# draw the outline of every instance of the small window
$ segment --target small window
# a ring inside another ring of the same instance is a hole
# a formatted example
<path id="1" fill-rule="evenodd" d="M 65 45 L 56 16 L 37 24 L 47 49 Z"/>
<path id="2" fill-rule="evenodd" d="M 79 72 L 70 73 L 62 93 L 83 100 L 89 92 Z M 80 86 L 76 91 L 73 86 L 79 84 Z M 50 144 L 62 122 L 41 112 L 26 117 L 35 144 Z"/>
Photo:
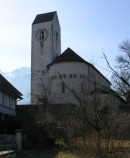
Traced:
<path id="1" fill-rule="evenodd" d="M 42 73 L 44 76 L 44 71 Z"/>
<path id="2" fill-rule="evenodd" d="M 59 75 L 59 78 L 62 79 L 62 75 Z"/>
<path id="3" fill-rule="evenodd" d="M 82 74 L 80 74 L 80 78 L 82 79 Z"/>
<path id="4" fill-rule="evenodd" d="M 59 39 L 59 35 L 57 31 L 56 33 L 56 41 L 60 40 Z"/>
<path id="5" fill-rule="evenodd" d="M 65 83 L 63 81 L 61 84 L 62 88 L 61 86 L 62 90 L 63 95 L 65 92 Z"/>
<path id="6" fill-rule="evenodd" d="M 70 78 L 72 78 L 72 74 L 70 74 Z"/>
<path id="7" fill-rule="evenodd" d="M 81 92 L 83 95 L 84 91 L 84 83 L 82 81 L 81 86 Z"/>
<path id="8" fill-rule="evenodd" d="M 64 73 L 63 78 L 66 78 L 66 75 Z"/>
<path id="9" fill-rule="evenodd" d="M 74 78 L 76 78 L 76 74 L 74 74 Z"/>
<path id="10" fill-rule="evenodd" d="M 15 109 L 16 103 L 15 99 L 12 97 L 10 97 L 10 107 L 11 109 Z"/>

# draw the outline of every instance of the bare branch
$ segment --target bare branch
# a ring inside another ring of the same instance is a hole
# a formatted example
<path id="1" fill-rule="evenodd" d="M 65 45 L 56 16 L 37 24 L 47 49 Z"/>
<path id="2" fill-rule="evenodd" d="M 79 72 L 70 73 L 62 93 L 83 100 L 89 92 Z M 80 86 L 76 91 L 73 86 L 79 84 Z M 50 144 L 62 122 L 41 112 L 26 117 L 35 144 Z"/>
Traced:
<path id="1" fill-rule="evenodd" d="M 130 84 L 121 76 L 112 68 L 108 60 L 107 59 L 106 55 L 103 53 L 103 55 L 107 63 L 107 64 L 109 67 L 119 79 L 121 79 L 130 89 Z"/>

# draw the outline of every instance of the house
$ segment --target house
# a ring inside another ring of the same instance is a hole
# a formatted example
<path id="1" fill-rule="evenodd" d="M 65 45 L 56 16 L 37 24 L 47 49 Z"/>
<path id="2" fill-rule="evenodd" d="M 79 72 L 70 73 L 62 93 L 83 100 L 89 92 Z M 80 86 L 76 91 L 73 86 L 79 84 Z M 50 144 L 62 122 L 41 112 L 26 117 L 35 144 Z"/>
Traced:
<path id="1" fill-rule="evenodd" d="M 0 74 L 0 119 L 2 120 L 7 116 L 16 116 L 16 106 L 18 101 L 22 99 L 22 94 L 10 83 Z"/>

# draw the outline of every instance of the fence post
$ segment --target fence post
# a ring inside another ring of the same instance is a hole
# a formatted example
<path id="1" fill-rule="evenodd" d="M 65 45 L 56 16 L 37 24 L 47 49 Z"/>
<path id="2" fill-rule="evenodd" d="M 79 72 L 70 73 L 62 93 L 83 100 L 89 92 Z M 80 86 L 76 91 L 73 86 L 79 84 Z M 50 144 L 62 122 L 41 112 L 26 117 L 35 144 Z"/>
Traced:
<path id="1" fill-rule="evenodd" d="M 16 134 L 16 140 L 17 150 L 20 151 L 22 150 L 22 130 L 21 129 L 17 129 L 15 130 Z"/>

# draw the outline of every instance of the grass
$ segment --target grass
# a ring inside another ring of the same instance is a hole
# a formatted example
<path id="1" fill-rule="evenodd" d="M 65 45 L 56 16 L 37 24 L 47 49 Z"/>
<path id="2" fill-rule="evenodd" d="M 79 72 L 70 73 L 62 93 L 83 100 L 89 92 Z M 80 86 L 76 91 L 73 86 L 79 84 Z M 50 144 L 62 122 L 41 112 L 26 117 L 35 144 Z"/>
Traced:
<path id="1" fill-rule="evenodd" d="M 85 148 L 83 145 L 81 139 L 77 139 L 79 140 L 74 141 L 76 148 L 74 146 L 73 150 L 71 149 L 70 151 L 69 148 L 61 141 L 60 141 L 55 142 L 61 145 L 60 148 L 51 150 L 37 150 L 23 151 L 21 154 L 21 158 L 37 158 L 35 157 L 42 158 L 84 158 L 82 157 L 87 158 L 85 157 L 90 158 L 95 157 L 95 146 L 94 139 L 90 141 L 91 140 L 87 140 L 86 144 L 88 145 Z M 128 158 L 128 154 L 130 147 L 130 141 L 126 141 L 112 140 L 111 139 L 109 148 L 111 149 L 115 148 L 114 149 L 114 153 L 112 149 L 109 153 L 108 152 L 108 157 L 111 158 Z M 103 139 L 102 147 L 105 152 L 106 144 L 105 139 L 104 141 Z M 126 148 L 128 149 L 127 152 L 124 153 L 124 152 Z M 123 151 L 122 149 L 123 147 Z"/>
<path id="2" fill-rule="evenodd" d="M 57 153 L 56 158 L 81 158 L 75 154 L 71 152 L 65 151 L 61 151 Z"/>
<path id="3" fill-rule="evenodd" d="M 81 138 L 78 138 L 73 141 L 73 149 L 71 152 L 67 151 L 59 151 L 56 156 L 55 158 L 80 158 L 85 157 L 87 156 L 88 158 L 95 157 L 96 155 L 96 145 L 94 140 L 96 139 L 92 138 L 94 139 L 86 139 L 86 146 L 84 146 L 82 141 Z M 101 146 L 103 151 L 107 154 L 112 158 L 118 158 L 123 157 L 121 158 L 126 158 L 128 157 L 124 155 L 128 155 L 128 153 L 130 150 L 130 141 L 126 140 L 110 140 L 108 145 L 107 143 L 108 142 L 104 139 L 103 138 Z M 61 144 L 61 145 L 66 147 L 64 143 L 61 141 L 57 141 L 57 143 Z"/>
<path id="4" fill-rule="evenodd" d="M 128 154 L 130 157 L 130 141 L 126 140 L 110 140 L 109 143 L 104 139 L 103 138 L 101 145 L 102 154 L 105 155 L 110 158 L 128 158 Z M 76 150 L 76 153 L 78 153 L 78 155 L 83 155 L 80 157 L 88 155 L 90 156 L 86 156 L 89 158 L 96 157 L 96 155 L 97 149 L 96 144 L 94 140 L 96 139 L 86 139 L 86 146 L 84 146 L 82 140 L 79 138 L 73 142 L 73 144 Z"/>
<path id="5" fill-rule="evenodd" d="M 130 148 L 130 141 L 128 140 L 109 140 L 109 144 L 107 140 L 103 139 L 102 138 L 101 143 L 102 148 L 104 148 L 108 147 L 108 144 L 110 148 L 114 147 L 117 148 L 121 148 L 119 147 L 126 148 Z M 94 140 L 96 139 L 86 139 L 86 146 L 91 146 L 95 147 L 96 146 L 96 142 Z M 82 141 L 81 138 L 76 139 L 73 143 L 73 145 L 77 145 L 75 146 L 80 147 L 84 146 Z"/>

